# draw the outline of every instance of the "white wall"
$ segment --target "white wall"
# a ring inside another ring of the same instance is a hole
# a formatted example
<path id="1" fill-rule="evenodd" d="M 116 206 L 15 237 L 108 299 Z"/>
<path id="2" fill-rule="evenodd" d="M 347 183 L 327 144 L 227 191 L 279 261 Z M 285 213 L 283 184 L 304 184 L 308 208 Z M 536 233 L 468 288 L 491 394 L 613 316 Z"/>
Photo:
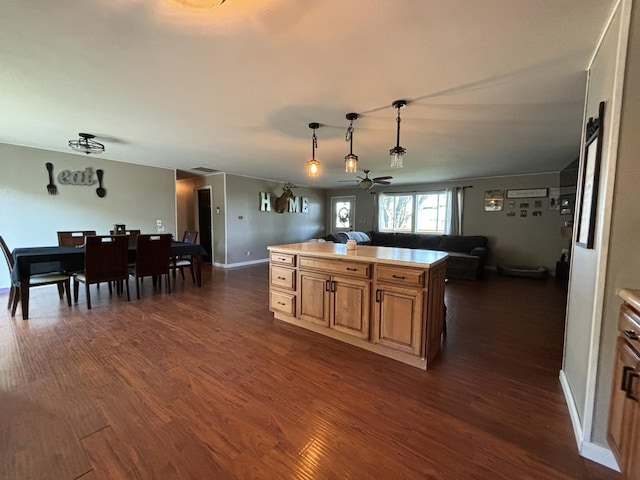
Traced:
<path id="1" fill-rule="evenodd" d="M 640 216 L 637 210 L 637 183 L 628 175 L 638 174 L 637 165 L 638 93 L 637 78 L 627 72 L 624 103 L 627 116 L 620 125 L 627 36 L 631 1 L 623 0 L 619 4 L 591 65 L 585 108 L 585 119 L 598 116 L 598 107 L 601 100 L 606 102 L 602 153 L 594 246 L 592 250 L 573 246 L 565 334 L 565 348 L 561 378 L 572 418 L 580 451 L 585 456 L 609 465 L 615 464 L 606 441 L 606 431 L 617 327 L 617 309 L 620 303 L 615 297 L 615 288 L 639 286 L 638 273 L 640 266 L 637 253 L 638 224 Z M 635 56 L 635 62 L 629 64 L 637 70 L 638 40 L 637 30 L 635 40 L 630 37 L 630 59 Z M 635 12 L 632 28 L 640 28 L 640 16 Z M 618 152 L 619 145 L 628 147 Z M 629 202 L 633 197 L 633 208 Z M 609 307 L 604 309 L 605 300 Z"/>
<path id="2" fill-rule="evenodd" d="M 54 152 L 4 144 L 0 144 L 0 203 L 2 207 L 0 219 L 0 232 L 10 248 L 34 246 L 57 245 L 57 230 L 95 230 L 99 234 L 108 234 L 116 223 L 151 233 L 156 232 L 156 220 L 161 219 L 167 233 L 175 233 L 176 218 L 175 185 L 175 171 L 106 160 L 99 156 Z M 57 179 L 58 195 L 47 194 L 48 175 L 45 165 L 48 161 L 53 164 L 55 176 L 62 170 L 83 170 L 87 167 L 104 170 L 104 187 L 107 193 L 103 199 L 96 195 L 97 182 L 91 186 L 60 185 Z M 0 273 L 0 288 L 7 288 L 10 284 L 7 268 L 1 268 Z"/>

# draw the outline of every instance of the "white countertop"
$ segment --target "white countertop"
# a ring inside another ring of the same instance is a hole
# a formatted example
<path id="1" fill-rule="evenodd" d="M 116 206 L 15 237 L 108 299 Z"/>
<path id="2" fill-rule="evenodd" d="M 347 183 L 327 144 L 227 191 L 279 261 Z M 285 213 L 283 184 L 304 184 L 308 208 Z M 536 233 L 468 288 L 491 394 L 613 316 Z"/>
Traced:
<path id="1" fill-rule="evenodd" d="M 427 268 L 445 261 L 449 254 L 445 252 L 430 250 L 357 245 L 354 250 L 347 250 L 346 244 L 327 242 L 305 242 L 290 244 L 267 246 L 268 250 L 296 254 L 308 254 L 320 257 L 358 261 L 411 266 L 422 268 Z"/>

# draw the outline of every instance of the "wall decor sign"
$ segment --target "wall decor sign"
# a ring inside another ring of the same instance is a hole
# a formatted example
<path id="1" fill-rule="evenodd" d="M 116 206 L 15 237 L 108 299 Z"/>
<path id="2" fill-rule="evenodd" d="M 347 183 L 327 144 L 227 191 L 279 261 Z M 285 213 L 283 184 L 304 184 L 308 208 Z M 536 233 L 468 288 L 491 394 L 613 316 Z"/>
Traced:
<path id="1" fill-rule="evenodd" d="M 297 187 L 288 182 L 282 187 L 283 192 L 279 197 L 275 197 L 275 200 L 272 199 L 271 193 L 267 192 L 260 192 L 259 211 L 269 212 L 272 211 L 272 204 L 276 213 L 283 213 L 286 211 L 290 213 L 309 213 L 309 203 L 307 197 L 297 197 L 293 195 L 292 189 Z"/>
<path id="2" fill-rule="evenodd" d="M 504 204 L 504 192 L 501 190 L 491 190 L 485 191 L 484 202 L 484 210 L 490 212 L 502 211 Z"/>
<path id="3" fill-rule="evenodd" d="M 590 118 L 586 128 L 586 137 L 582 178 L 581 184 L 582 188 L 578 221 L 578 229 L 576 245 L 588 249 L 592 249 L 594 242 L 598 192 L 599 186 L 600 167 L 602 152 L 602 139 L 604 122 L 605 102 L 600 102 L 599 107 L 599 115 L 597 119 Z"/>
<path id="4" fill-rule="evenodd" d="M 96 181 L 93 177 L 94 173 L 93 169 L 91 167 L 87 167 L 83 170 L 72 171 L 70 170 L 63 170 L 56 177 L 59 185 L 84 186 L 90 186 L 95 185 Z M 54 167 L 52 163 L 48 162 L 45 164 L 48 174 L 48 178 L 49 182 L 46 187 L 49 194 L 54 195 L 58 194 L 58 188 L 54 181 Z M 104 171 L 98 168 L 95 172 L 98 179 L 99 187 L 95 190 L 98 197 L 102 198 L 106 196 L 106 190 L 102 186 Z"/>
<path id="5" fill-rule="evenodd" d="M 507 198 L 538 198 L 547 197 L 548 189 L 546 188 L 538 188 L 534 189 L 517 189 L 507 190 Z"/>

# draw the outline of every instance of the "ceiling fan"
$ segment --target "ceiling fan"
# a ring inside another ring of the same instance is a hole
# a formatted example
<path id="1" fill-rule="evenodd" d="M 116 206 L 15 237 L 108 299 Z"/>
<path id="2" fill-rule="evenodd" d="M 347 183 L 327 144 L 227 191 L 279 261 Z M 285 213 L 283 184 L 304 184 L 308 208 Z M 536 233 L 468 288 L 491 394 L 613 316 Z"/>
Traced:
<path id="1" fill-rule="evenodd" d="M 375 184 L 382 185 L 389 185 L 391 184 L 390 180 L 394 177 L 390 176 L 385 176 L 373 178 L 369 178 L 370 170 L 362 170 L 365 174 L 365 178 L 357 175 L 355 176 L 360 179 L 358 182 L 359 187 L 364 190 L 368 190 L 372 188 Z"/>

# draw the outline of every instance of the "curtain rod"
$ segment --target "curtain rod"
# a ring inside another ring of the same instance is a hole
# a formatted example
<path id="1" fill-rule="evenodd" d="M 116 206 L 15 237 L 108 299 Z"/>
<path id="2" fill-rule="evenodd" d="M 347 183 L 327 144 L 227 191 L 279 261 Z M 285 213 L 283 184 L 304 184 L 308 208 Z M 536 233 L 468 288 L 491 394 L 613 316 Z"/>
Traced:
<path id="1" fill-rule="evenodd" d="M 425 193 L 435 191 L 443 190 L 444 189 L 434 189 L 432 190 L 423 190 L 401 191 L 397 191 L 393 192 L 385 191 L 375 192 L 371 192 L 369 193 L 373 195 L 380 194 L 390 194 L 413 193 Z M 447 188 L 462 188 L 464 189 L 473 188 L 473 185 L 464 185 L 466 186 L 449 187 L 445 187 L 444 190 Z"/>

